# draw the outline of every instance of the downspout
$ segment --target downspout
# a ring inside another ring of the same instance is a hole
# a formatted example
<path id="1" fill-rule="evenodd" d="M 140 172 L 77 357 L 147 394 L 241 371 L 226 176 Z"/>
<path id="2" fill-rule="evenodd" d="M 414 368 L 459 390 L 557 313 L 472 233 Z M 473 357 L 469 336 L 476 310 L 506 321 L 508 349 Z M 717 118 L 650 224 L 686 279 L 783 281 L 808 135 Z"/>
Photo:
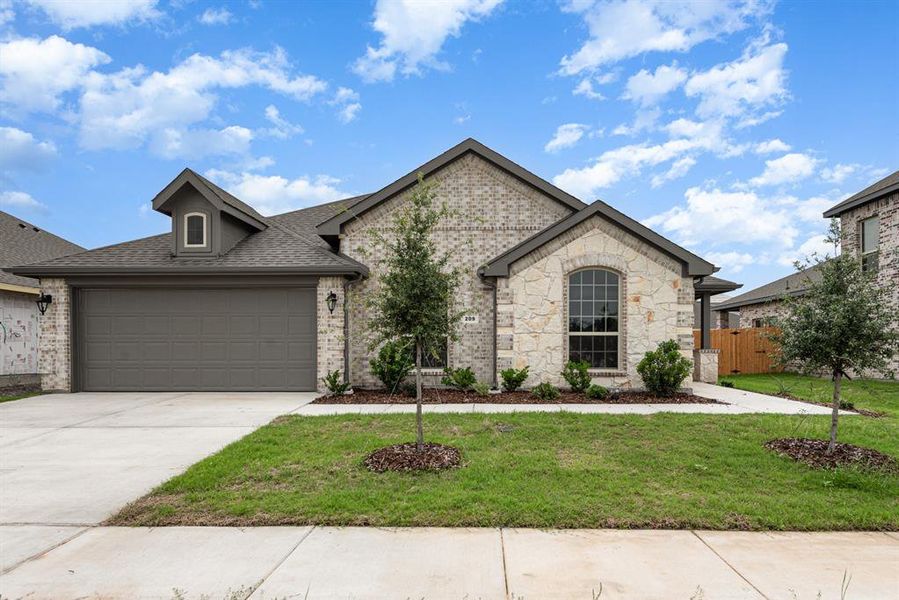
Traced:
<path id="1" fill-rule="evenodd" d="M 497 299 L 497 283 L 495 278 L 491 283 L 484 275 L 482 266 L 477 273 L 482 282 L 493 290 L 492 333 L 492 345 L 493 349 L 492 356 L 492 389 L 498 389 L 497 368 L 498 359 L 497 356 L 498 349 L 497 348 L 497 308 L 498 304 Z"/>

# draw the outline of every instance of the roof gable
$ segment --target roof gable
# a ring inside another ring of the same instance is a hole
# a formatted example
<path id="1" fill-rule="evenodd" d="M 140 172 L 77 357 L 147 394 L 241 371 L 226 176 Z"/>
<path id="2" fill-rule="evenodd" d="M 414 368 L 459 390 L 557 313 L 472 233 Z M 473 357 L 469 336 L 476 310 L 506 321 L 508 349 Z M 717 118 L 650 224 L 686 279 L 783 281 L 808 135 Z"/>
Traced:
<path id="1" fill-rule="evenodd" d="M 479 271 L 483 276 L 500 277 L 508 277 L 511 264 L 520 259 L 591 217 L 598 216 L 625 230 L 650 245 L 681 262 L 684 266 L 684 274 L 692 276 L 702 276 L 709 275 L 718 270 L 714 265 L 681 247 L 613 208 L 601 200 L 597 200 L 592 204 L 546 228 L 490 261 Z"/>
<path id="2" fill-rule="evenodd" d="M 263 230 L 268 226 L 264 217 L 251 207 L 189 168 L 185 168 L 179 175 L 154 197 L 152 204 L 153 209 L 171 216 L 169 203 L 185 185 L 189 185 L 195 189 L 209 202 L 219 210 L 249 225 L 259 231 Z"/>
<path id="3" fill-rule="evenodd" d="M 836 217 L 842 213 L 867 203 L 899 191 L 899 169 L 886 177 L 878 181 L 836 205 L 823 214 L 824 218 Z"/>
<path id="4" fill-rule="evenodd" d="M 358 217 L 369 210 L 413 186 L 417 181 L 420 172 L 425 178 L 469 153 L 473 153 L 528 185 L 537 189 L 546 195 L 567 206 L 574 211 L 582 210 L 586 204 L 472 138 L 468 138 L 437 157 L 415 169 L 378 191 L 365 197 L 342 212 L 317 225 L 317 233 L 326 239 L 336 238 L 341 232 L 344 224 Z"/>

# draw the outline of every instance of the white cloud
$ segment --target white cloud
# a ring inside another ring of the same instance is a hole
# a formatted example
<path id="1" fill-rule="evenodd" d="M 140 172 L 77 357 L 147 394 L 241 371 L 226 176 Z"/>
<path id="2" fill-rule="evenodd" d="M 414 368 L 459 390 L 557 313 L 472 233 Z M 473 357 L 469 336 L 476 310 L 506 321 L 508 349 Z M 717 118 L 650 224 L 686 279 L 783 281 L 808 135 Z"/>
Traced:
<path id="1" fill-rule="evenodd" d="M 765 170 L 761 175 L 750 179 L 749 183 L 755 186 L 776 185 L 795 182 L 808 177 L 813 174 L 817 165 L 820 161 L 808 155 L 800 153 L 790 153 L 779 158 L 765 161 Z"/>
<path id="2" fill-rule="evenodd" d="M 823 180 L 829 183 L 840 184 L 848 177 L 858 171 L 861 165 L 855 164 L 838 164 L 833 167 L 829 167 L 822 169 L 821 176 Z"/>
<path id="3" fill-rule="evenodd" d="M 367 82 L 390 81 L 399 73 L 405 75 L 420 75 L 423 68 L 447 68 L 436 58 L 448 37 L 458 37 L 467 22 L 479 20 L 490 15 L 502 0 L 443 0 L 439 2 L 420 2 L 416 0 L 378 0 L 375 10 L 373 28 L 382 35 L 381 44 L 375 48 L 368 46 L 365 54 L 354 63 L 353 70 Z"/>
<path id="4" fill-rule="evenodd" d="M 110 57 L 96 48 L 74 43 L 55 35 L 42 40 L 31 38 L 21 38 L 0 43 L 0 101 L 22 112 L 53 111 L 59 107 L 61 94 L 79 87 L 92 68 L 110 61 Z"/>
<path id="5" fill-rule="evenodd" d="M 584 135 L 589 129 L 588 125 L 576 123 L 567 123 L 559 126 L 556 131 L 552 139 L 545 145 L 544 150 L 550 153 L 554 153 L 566 148 L 574 146 Z"/>
<path id="6" fill-rule="evenodd" d="M 233 20 L 233 15 L 226 7 L 218 8 L 213 8 L 209 7 L 198 18 L 199 22 L 205 25 L 225 25 L 229 23 Z"/>
<path id="7" fill-rule="evenodd" d="M 652 73 L 643 69 L 628 79 L 623 97 L 640 103 L 645 106 L 654 104 L 667 94 L 676 89 L 687 79 L 687 72 L 675 63 L 669 66 L 665 65 L 660 66 Z"/>
<path id="8" fill-rule="evenodd" d="M 751 17 L 765 14 L 769 11 L 768 2 L 744 1 L 699 2 L 655 0 L 571 1 L 565 10 L 581 14 L 589 31 L 589 39 L 574 53 L 561 59 L 560 73 L 567 75 L 575 75 L 648 52 L 684 52 L 701 42 L 721 35 L 738 31 L 748 26 Z"/>
<path id="9" fill-rule="evenodd" d="M 596 91 L 590 78 L 585 78 L 579 82 L 572 92 L 573 95 L 580 95 L 593 100 L 604 100 L 607 98 L 600 92 Z"/>
<path id="10" fill-rule="evenodd" d="M 725 252 L 709 252 L 703 253 L 703 257 L 717 266 L 721 267 L 723 271 L 734 274 L 741 272 L 744 268 L 757 262 L 756 258 L 752 254 L 735 251 L 729 251 Z"/>
<path id="11" fill-rule="evenodd" d="M 156 134 L 150 145 L 150 150 L 164 159 L 198 159 L 208 156 L 239 155 L 248 153 L 253 136 L 253 132 L 245 127 L 237 126 L 229 126 L 219 130 L 211 129 L 180 129 L 166 128 Z"/>
<path id="12" fill-rule="evenodd" d="M 27 0 L 28 4 L 39 8 L 45 12 L 52 22 L 65 30 L 98 25 L 123 25 L 132 21 L 146 21 L 158 18 L 161 14 L 156 8 L 157 0 L 91 0 L 78 2 L 70 0 Z"/>
<path id="13" fill-rule="evenodd" d="M 675 161 L 666 173 L 652 177 L 651 186 L 654 188 L 658 187 L 669 181 L 680 178 L 686 175 L 689 171 L 697 162 L 692 156 L 687 156 Z"/>
<path id="14" fill-rule="evenodd" d="M 778 138 L 768 140 L 757 143 L 753 146 L 753 152 L 757 154 L 766 154 L 782 152 L 788 152 L 792 147 Z"/>
<path id="15" fill-rule="evenodd" d="M 633 122 L 630 124 L 620 124 L 613 129 L 612 135 L 633 136 L 645 130 L 650 130 L 654 129 L 658 120 L 662 113 L 658 107 L 651 107 L 647 108 L 642 108 L 636 112 Z"/>
<path id="16" fill-rule="evenodd" d="M 359 101 L 359 94 L 350 88 L 344 87 L 339 87 L 334 97 L 328 104 L 337 106 L 338 110 L 337 114 L 340 121 L 345 124 L 352 122 L 357 116 L 362 107 Z"/>
<path id="17" fill-rule="evenodd" d="M 166 72 L 149 72 L 141 66 L 125 69 L 109 75 L 93 72 L 85 79 L 81 107 L 81 145 L 89 149 L 140 147 L 147 139 L 167 130 L 185 130 L 191 125 L 207 119 L 218 101 L 214 90 L 256 85 L 301 101 L 308 100 L 326 89 L 326 83 L 311 75 L 293 75 L 284 50 L 278 48 L 269 53 L 258 53 L 247 49 L 224 52 L 217 58 L 196 53 Z"/>
<path id="18" fill-rule="evenodd" d="M 814 197 L 804 200 L 800 200 L 792 196 L 787 197 L 774 199 L 777 204 L 788 207 L 798 220 L 812 224 L 821 225 L 824 221 L 823 212 L 838 202 L 830 198 L 822 197 Z"/>
<path id="19" fill-rule="evenodd" d="M 692 74 L 685 84 L 685 92 L 688 97 L 698 97 L 699 103 L 696 112 L 702 118 L 721 116 L 735 117 L 756 111 L 763 107 L 780 103 L 787 98 L 786 73 L 783 64 L 788 47 L 783 43 L 769 44 L 767 34 L 747 48 L 738 60 L 717 65 L 706 71 Z"/>
<path id="20" fill-rule="evenodd" d="M 46 206 L 35 199 L 28 193 L 19 191 L 2 191 L 0 194 L 0 206 L 6 207 L 15 210 L 43 211 L 48 210 Z"/>
<path id="21" fill-rule="evenodd" d="M 816 259 L 823 259 L 834 256 L 840 252 L 832 243 L 827 241 L 827 235 L 823 234 L 818 234 L 812 236 L 794 250 L 782 253 L 778 259 L 778 263 L 784 266 L 791 266 L 798 262 L 803 265 L 808 262 L 812 262 Z"/>
<path id="22" fill-rule="evenodd" d="M 677 206 L 663 213 L 654 216 L 644 221 L 645 225 L 675 235 L 680 242 L 688 246 L 703 243 L 714 245 L 738 243 L 748 244 L 767 243 L 787 248 L 791 247 L 794 239 L 798 234 L 793 217 L 787 209 L 748 191 L 727 192 L 716 188 L 710 189 L 692 187 L 685 192 L 686 204 Z"/>
<path id="23" fill-rule="evenodd" d="M 0 28 L 15 20 L 15 12 L 13 9 L 12 0 L 0 0 Z"/>
<path id="24" fill-rule="evenodd" d="M 265 117 L 274 127 L 263 130 L 262 133 L 271 137 L 282 139 L 287 139 L 304 132 L 303 127 L 297 124 L 291 123 L 282 117 L 278 108 L 273 105 L 268 105 L 265 110 Z"/>
<path id="25" fill-rule="evenodd" d="M 453 121 L 456 125 L 461 125 L 469 121 L 472 115 L 468 114 L 463 114 L 465 115 L 461 115 L 454 118 Z"/>
<path id="26" fill-rule="evenodd" d="M 48 162 L 57 156 L 57 149 L 53 142 L 47 141 L 38 141 L 31 133 L 12 127 L 0 127 L 0 172 L 5 173 L 24 170 L 39 170 L 46 166 Z"/>
<path id="27" fill-rule="evenodd" d="M 352 194 L 341 191 L 338 187 L 340 180 L 326 175 L 311 177 L 304 176 L 293 179 L 289 179 L 276 175 L 268 176 L 245 172 L 237 173 L 214 169 L 206 172 L 206 176 L 215 181 L 237 197 L 251 205 L 264 215 L 273 215 L 346 197 Z"/>

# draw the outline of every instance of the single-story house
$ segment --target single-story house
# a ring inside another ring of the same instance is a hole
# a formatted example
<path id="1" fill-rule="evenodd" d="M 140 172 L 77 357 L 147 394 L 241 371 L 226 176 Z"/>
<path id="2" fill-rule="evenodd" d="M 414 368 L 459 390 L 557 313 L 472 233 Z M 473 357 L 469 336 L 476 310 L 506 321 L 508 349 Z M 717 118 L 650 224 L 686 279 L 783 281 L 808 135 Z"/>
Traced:
<path id="1" fill-rule="evenodd" d="M 677 339 L 684 355 L 695 360 L 696 374 L 709 381 L 718 376 L 716 351 L 693 348 L 693 300 L 702 298 L 705 340 L 710 323 L 710 297 L 739 286 L 711 276 L 718 268 L 599 200 L 588 205 L 470 138 L 376 192 L 274 216 L 266 216 L 193 171 L 186 169 L 153 199 L 152 208 L 171 217 L 171 232 L 13 269 L 16 274 L 40 278 L 42 289 L 54 299 L 42 320 L 44 387 L 57 390 L 315 390 L 327 372 L 338 368 L 356 386 L 376 385 L 368 364 L 373 352 L 365 340 L 370 317 L 364 299 L 378 284 L 378 256 L 370 234 L 386 230 L 396 209 L 404 204 L 419 174 L 434 184 L 437 197 L 454 209 L 454 216 L 435 232 L 434 241 L 466 273 L 456 299 L 467 312 L 457 337 L 428 370 L 428 383 L 439 382 L 440 366 L 471 367 L 480 381 L 495 383 L 504 367 L 530 365 L 529 387 L 544 380 L 562 385 L 561 371 L 567 359 L 589 360 L 595 380 L 612 385 L 641 387 L 636 367 L 643 354 L 665 339 Z"/>
<path id="2" fill-rule="evenodd" d="M 3 268 L 45 260 L 84 251 L 84 248 L 43 230 L 26 221 L 8 213 L 0 211 L 0 388 L 18 385 L 33 385 L 38 383 L 39 313 L 37 302 L 40 293 L 39 280 L 4 272 Z"/>
<path id="3" fill-rule="evenodd" d="M 719 315 L 717 321 L 723 321 L 726 315 L 729 323 L 733 314 L 737 312 L 739 325 L 745 327 L 767 327 L 778 317 L 783 316 L 784 306 L 784 301 L 786 297 L 802 295 L 806 290 L 810 282 L 820 281 L 820 272 L 817 266 L 812 266 L 758 287 L 720 303 L 714 304 L 711 309 Z"/>

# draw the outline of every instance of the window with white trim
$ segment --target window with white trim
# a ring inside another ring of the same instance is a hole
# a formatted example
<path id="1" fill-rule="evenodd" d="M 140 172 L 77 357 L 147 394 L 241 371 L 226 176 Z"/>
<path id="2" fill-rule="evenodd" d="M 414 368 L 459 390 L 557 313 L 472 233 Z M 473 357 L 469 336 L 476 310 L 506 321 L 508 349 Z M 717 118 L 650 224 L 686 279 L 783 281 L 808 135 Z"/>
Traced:
<path id="1" fill-rule="evenodd" d="M 194 212 L 185 214 L 184 219 L 184 245 L 186 248 L 197 247 L 206 247 L 207 243 L 207 217 L 205 213 Z"/>
<path id="2" fill-rule="evenodd" d="M 591 368 L 611 370 L 619 368 L 619 345 L 620 281 L 617 273 L 601 269 L 589 269 L 575 272 L 569 275 L 568 284 L 568 339 L 569 361 L 587 361 Z"/>
<path id="3" fill-rule="evenodd" d="M 862 268 L 863 271 L 876 271 L 878 266 L 879 244 L 879 217 L 873 217 L 864 220 L 860 223 Z"/>

